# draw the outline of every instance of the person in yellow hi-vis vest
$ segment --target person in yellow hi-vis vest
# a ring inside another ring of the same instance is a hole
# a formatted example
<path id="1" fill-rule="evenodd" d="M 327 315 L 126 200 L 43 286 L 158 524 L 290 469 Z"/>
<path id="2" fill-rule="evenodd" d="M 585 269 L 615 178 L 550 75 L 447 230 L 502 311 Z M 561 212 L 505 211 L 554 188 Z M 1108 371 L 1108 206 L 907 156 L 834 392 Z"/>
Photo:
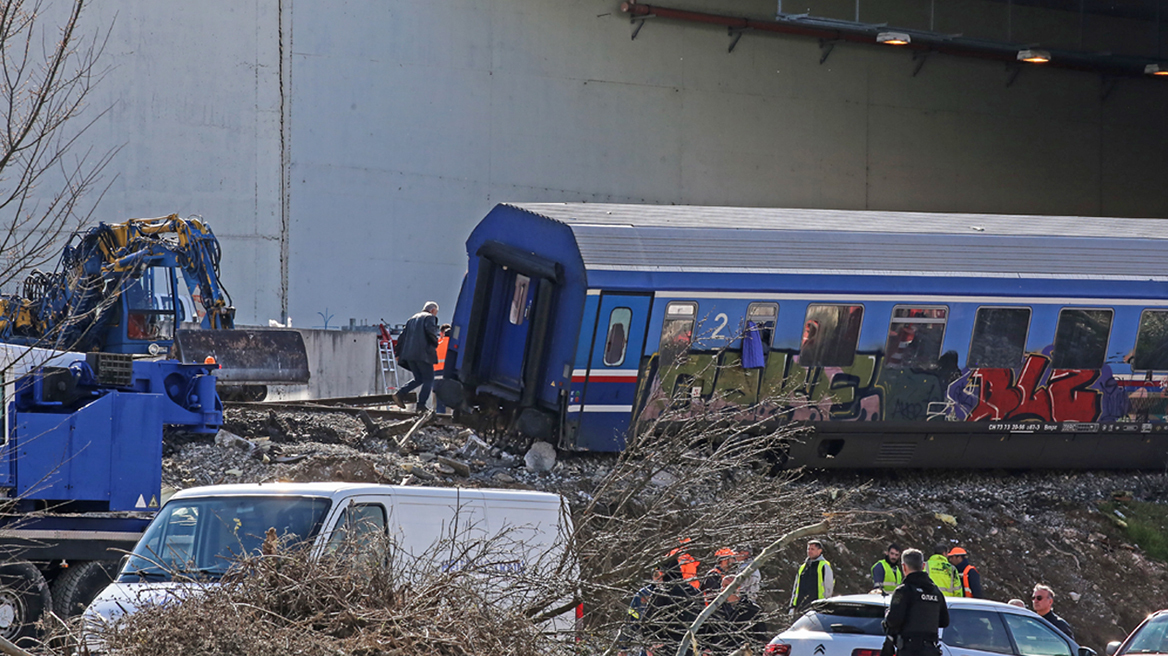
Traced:
<path id="1" fill-rule="evenodd" d="M 795 578 L 789 612 L 793 614 L 806 609 L 813 601 L 833 596 L 834 584 L 834 575 L 830 564 L 823 556 L 824 549 L 822 543 L 818 540 L 814 539 L 807 542 L 807 559 L 800 565 Z"/>
<path id="2" fill-rule="evenodd" d="M 959 597 L 964 596 L 963 588 L 960 574 L 947 558 L 948 544 L 940 543 L 934 548 L 934 554 L 927 560 L 926 569 L 930 577 L 944 596 L 953 597 Z"/>
<path id="3" fill-rule="evenodd" d="M 891 595 L 902 582 L 904 576 L 901 565 L 901 548 L 895 543 L 891 543 L 885 551 L 885 557 L 875 563 L 871 569 L 874 591 L 879 590 L 882 594 Z"/>

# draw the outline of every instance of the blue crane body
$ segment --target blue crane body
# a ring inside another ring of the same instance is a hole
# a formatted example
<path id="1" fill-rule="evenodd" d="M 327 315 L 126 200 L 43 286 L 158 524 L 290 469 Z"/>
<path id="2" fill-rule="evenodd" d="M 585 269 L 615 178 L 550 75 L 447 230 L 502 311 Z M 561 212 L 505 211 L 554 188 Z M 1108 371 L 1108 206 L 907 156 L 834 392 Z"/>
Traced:
<path id="1" fill-rule="evenodd" d="M 163 430 L 170 426 L 196 433 L 214 434 L 223 423 L 223 406 L 216 392 L 215 365 L 187 364 L 171 360 L 133 360 L 128 354 L 66 353 L 10 346 L 1 349 L 6 371 L 16 373 L 4 384 L 6 439 L 0 450 L 0 486 L 8 503 L 0 519 L 0 548 L 7 558 L 0 568 L 0 584 L 9 594 L 0 594 L 0 635 L 10 639 L 32 634 L 31 625 L 50 607 L 60 615 L 78 614 L 112 577 L 122 553 L 131 549 L 161 503 Z"/>

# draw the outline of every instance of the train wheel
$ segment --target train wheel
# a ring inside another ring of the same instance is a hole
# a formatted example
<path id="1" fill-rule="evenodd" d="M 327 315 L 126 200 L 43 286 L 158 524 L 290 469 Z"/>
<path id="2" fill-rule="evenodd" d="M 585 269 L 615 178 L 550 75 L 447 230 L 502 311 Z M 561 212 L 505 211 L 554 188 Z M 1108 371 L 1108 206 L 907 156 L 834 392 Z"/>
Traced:
<path id="1" fill-rule="evenodd" d="M 60 574 L 52 584 L 51 593 L 54 612 L 63 619 L 79 615 L 102 590 L 111 583 L 116 575 L 117 563 L 112 561 L 77 562 Z"/>
<path id="2" fill-rule="evenodd" d="M 47 583 L 39 571 L 30 563 L 18 562 L 0 566 L 0 635 L 10 641 L 15 642 L 22 638 L 35 636 L 36 631 L 35 624 L 52 606 L 51 594 Z"/>

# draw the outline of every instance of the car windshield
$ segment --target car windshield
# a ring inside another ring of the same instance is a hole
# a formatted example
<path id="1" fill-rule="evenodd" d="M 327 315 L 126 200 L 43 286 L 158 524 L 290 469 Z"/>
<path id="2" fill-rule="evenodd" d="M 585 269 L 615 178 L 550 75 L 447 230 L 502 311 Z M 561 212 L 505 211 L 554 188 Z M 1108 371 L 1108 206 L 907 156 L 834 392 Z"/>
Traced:
<path id="1" fill-rule="evenodd" d="M 119 577 L 121 582 L 170 580 L 175 575 L 215 580 L 243 554 L 258 554 L 268 529 L 274 528 L 281 539 L 281 545 L 293 545 L 312 538 L 318 532 L 331 503 L 327 498 L 264 495 L 199 498 L 170 501 L 156 516 L 133 551 Z"/>
<path id="2" fill-rule="evenodd" d="M 849 603 L 827 603 L 818 605 L 801 617 L 790 627 L 789 631 L 817 631 L 831 633 L 846 633 L 870 635 L 884 635 L 881 623 L 886 611 L 885 607 L 880 605 Z"/>
<path id="3" fill-rule="evenodd" d="M 1119 654 L 1168 654 L 1168 613 L 1153 618 L 1140 627 L 1129 641 L 1127 647 Z"/>

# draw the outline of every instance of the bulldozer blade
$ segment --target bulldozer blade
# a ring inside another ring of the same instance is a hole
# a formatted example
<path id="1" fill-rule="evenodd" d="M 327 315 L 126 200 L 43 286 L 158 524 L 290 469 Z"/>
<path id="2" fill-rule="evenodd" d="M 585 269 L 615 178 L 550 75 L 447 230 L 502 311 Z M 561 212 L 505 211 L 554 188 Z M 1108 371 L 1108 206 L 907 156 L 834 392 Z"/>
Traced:
<path id="1" fill-rule="evenodd" d="M 185 362 L 203 363 L 209 355 L 221 366 L 216 376 L 223 382 L 245 384 L 306 384 L 309 379 L 308 358 L 303 338 L 299 332 L 291 330 L 243 329 L 218 330 L 210 329 L 178 330 L 176 337 L 180 359 Z"/>

